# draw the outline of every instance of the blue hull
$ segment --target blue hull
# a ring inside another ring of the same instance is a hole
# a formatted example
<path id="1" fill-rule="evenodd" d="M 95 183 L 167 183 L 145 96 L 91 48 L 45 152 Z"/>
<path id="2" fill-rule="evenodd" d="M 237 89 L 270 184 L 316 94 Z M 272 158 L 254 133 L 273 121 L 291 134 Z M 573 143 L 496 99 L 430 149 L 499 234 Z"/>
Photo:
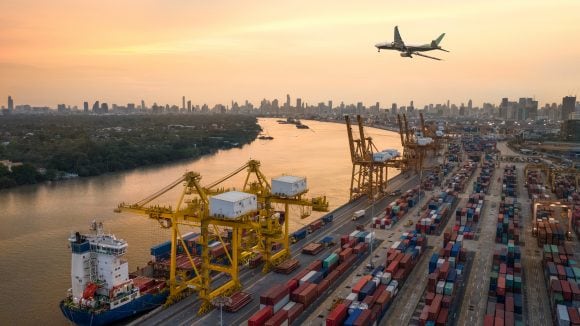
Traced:
<path id="1" fill-rule="evenodd" d="M 164 304 L 170 291 L 165 291 L 158 294 L 146 294 L 126 304 L 115 309 L 96 313 L 91 311 L 72 308 L 65 305 L 63 300 L 60 304 L 60 308 L 65 317 L 77 325 L 97 326 L 104 325 L 108 325 L 156 308 Z"/>

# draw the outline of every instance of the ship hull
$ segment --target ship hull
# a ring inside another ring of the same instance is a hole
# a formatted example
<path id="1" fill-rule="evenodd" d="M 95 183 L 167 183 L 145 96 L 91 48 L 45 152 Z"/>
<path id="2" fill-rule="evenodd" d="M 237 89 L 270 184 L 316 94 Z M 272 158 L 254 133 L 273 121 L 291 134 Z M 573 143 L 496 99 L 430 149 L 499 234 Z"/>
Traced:
<path id="1" fill-rule="evenodd" d="M 95 312 L 79 309 L 65 305 L 64 301 L 60 301 L 60 308 L 66 318 L 77 325 L 86 326 L 93 326 L 108 325 L 145 312 L 156 308 L 164 304 L 167 298 L 169 291 L 164 291 L 157 294 L 145 294 L 134 300 L 124 305 L 114 309 L 100 312 Z"/>

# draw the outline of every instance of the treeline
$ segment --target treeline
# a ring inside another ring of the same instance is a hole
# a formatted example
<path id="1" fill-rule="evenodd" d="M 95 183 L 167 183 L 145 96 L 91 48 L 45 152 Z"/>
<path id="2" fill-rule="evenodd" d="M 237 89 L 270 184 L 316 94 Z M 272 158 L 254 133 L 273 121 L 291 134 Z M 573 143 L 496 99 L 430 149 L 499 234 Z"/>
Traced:
<path id="1" fill-rule="evenodd" d="M 81 176 L 91 176 L 143 166 L 199 157 L 219 150 L 242 146 L 253 141 L 260 132 L 260 128 L 255 117 L 240 115 L 147 115 L 125 116 L 30 116 L 17 115 L 0 117 L 0 160 L 8 160 L 25 164 L 13 167 L 11 172 L 6 169 L 0 170 L 0 188 L 58 179 L 65 173 Z"/>

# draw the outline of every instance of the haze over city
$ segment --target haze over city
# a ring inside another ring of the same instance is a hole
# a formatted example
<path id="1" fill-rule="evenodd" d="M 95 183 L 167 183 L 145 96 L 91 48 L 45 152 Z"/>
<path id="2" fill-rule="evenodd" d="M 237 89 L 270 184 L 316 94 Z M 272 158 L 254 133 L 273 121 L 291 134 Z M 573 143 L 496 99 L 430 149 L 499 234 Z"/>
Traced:
<path id="1" fill-rule="evenodd" d="M 58 102 L 76 105 L 95 100 L 123 103 L 139 101 L 179 104 L 182 94 L 199 104 L 227 103 L 231 100 L 259 102 L 262 98 L 281 99 L 288 93 L 299 95 L 310 104 L 331 99 L 335 102 L 406 103 L 412 100 L 420 106 L 428 103 L 467 102 L 470 98 L 478 105 L 485 101 L 496 103 L 503 97 L 534 97 L 541 103 L 561 102 L 562 96 L 579 93 L 580 45 L 575 41 L 580 32 L 577 16 L 580 6 L 578 1 L 419 1 L 409 3 L 388 1 L 341 2 L 329 1 L 280 3 L 261 1 L 190 2 L 182 1 L 108 1 L 93 3 L 70 1 L 9 1 L 0 4 L 3 15 L 0 40 L 0 105 L 6 105 L 6 95 L 11 95 L 20 103 L 55 106 Z M 448 33 L 441 45 L 450 50 L 439 63 L 423 58 L 402 58 L 395 52 L 377 52 L 373 45 L 378 42 L 392 41 L 394 25 L 399 25 L 403 39 L 411 43 L 427 43 L 443 32 Z"/>

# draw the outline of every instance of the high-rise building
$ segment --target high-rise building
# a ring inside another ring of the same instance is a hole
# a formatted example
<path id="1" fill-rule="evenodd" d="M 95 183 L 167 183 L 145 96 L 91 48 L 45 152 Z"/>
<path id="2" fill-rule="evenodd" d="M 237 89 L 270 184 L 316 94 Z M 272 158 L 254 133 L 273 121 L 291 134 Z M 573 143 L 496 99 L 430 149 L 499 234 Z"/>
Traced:
<path id="1" fill-rule="evenodd" d="M 92 109 L 93 113 L 99 113 L 100 109 L 100 105 L 99 101 L 95 101 L 94 105 L 93 103 Z"/>
<path id="2" fill-rule="evenodd" d="M 192 107 L 191 100 L 188 100 L 187 103 L 187 111 L 190 112 L 192 111 Z"/>
<path id="3" fill-rule="evenodd" d="M 397 114 L 397 105 L 396 103 L 392 103 L 391 109 L 391 113 L 393 114 Z"/>
<path id="4" fill-rule="evenodd" d="M 333 109 L 333 102 L 334 101 L 330 100 L 328 102 L 328 109 L 331 110 Z"/>
<path id="5" fill-rule="evenodd" d="M 186 108 L 186 103 L 185 96 L 182 96 L 182 109 L 185 110 Z"/>
<path id="6" fill-rule="evenodd" d="M 288 93 L 286 97 L 286 102 L 284 106 L 285 106 L 286 109 L 290 108 L 291 103 L 290 100 L 291 102 L 290 96 Z M 299 108 L 298 105 L 297 108 Z"/>
<path id="7" fill-rule="evenodd" d="M 570 114 L 575 112 L 575 108 L 576 98 L 575 96 L 567 96 L 562 99 L 561 119 L 564 121 L 569 119 Z"/>
<path id="8" fill-rule="evenodd" d="M 298 110 L 302 108 L 302 102 L 301 98 L 297 98 L 296 101 L 296 109 Z M 288 95 L 287 100 L 288 101 L 290 100 Z"/>
<path id="9" fill-rule="evenodd" d="M 13 100 L 11 96 L 8 96 L 8 111 L 11 112 L 12 112 L 14 108 L 14 104 Z"/>
<path id="10" fill-rule="evenodd" d="M 83 104 L 83 111 L 86 113 L 88 113 L 89 109 L 89 104 L 86 100 Z"/>
<path id="11" fill-rule="evenodd" d="M 141 110 L 145 110 L 146 109 L 144 100 L 141 100 Z"/>
<path id="12" fill-rule="evenodd" d="M 472 100 L 470 99 L 469 98 L 467 108 L 470 112 L 472 108 Z"/>

